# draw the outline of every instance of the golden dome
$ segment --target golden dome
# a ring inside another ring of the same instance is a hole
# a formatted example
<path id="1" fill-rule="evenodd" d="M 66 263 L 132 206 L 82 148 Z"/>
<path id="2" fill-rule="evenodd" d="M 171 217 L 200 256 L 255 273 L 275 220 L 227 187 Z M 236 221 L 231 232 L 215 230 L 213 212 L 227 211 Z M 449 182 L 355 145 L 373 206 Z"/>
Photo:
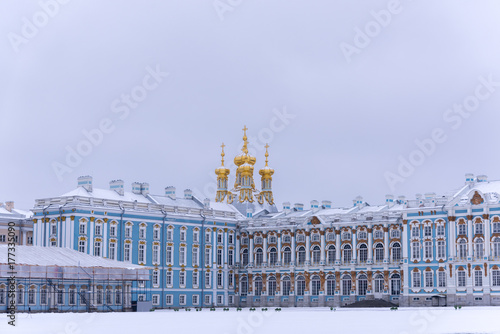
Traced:
<path id="1" fill-rule="evenodd" d="M 244 134 L 243 138 L 244 144 L 242 148 L 242 153 L 234 158 L 234 162 L 236 166 L 240 166 L 244 164 L 248 164 L 253 165 L 256 163 L 256 158 L 248 154 L 248 139 L 246 134 L 246 130 L 248 130 L 245 125 L 244 129 L 243 127 Z"/>
<path id="2" fill-rule="evenodd" d="M 222 147 L 221 158 L 222 156 L 221 163 L 221 167 L 217 168 L 215 171 L 215 172 L 218 176 L 222 176 L 224 177 L 230 174 L 230 170 L 224 166 L 224 155 L 225 157 L 224 148 L 225 146 L 223 142 L 221 146 Z"/>
<path id="3" fill-rule="evenodd" d="M 268 165 L 268 159 L 269 155 L 268 150 L 269 146 L 266 142 L 266 147 L 265 145 L 266 151 L 265 156 L 266 158 L 265 163 L 265 167 L 260 170 L 259 173 L 262 176 L 272 176 L 274 173 L 274 169 L 270 168 Z"/>

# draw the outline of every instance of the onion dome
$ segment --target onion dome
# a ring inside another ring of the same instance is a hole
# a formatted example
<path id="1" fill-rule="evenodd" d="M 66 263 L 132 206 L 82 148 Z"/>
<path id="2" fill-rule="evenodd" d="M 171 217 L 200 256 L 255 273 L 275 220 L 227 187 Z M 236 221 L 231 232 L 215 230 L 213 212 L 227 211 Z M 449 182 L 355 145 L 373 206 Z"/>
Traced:
<path id="1" fill-rule="evenodd" d="M 221 146 L 222 148 L 221 157 L 221 167 L 217 168 L 215 171 L 216 175 L 222 177 L 226 177 L 230 174 L 230 170 L 224 166 L 224 155 L 225 157 L 224 148 L 225 146 L 223 142 Z"/>
<path id="2" fill-rule="evenodd" d="M 262 177 L 269 176 L 267 177 L 271 177 L 274 173 L 274 169 L 270 168 L 268 165 L 268 159 L 269 155 L 268 150 L 269 146 L 267 143 L 265 147 L 266 148 L 265 159 L 266 157 L 265 163 L 265 167 L 260 170 L 259 173 Z"/>
<path id="3" fill-rule="evenodd" d="M 239 167 L 245 164 L 248 164 L 253 166 L 256 162 L 256 158 L 248 154 L 248 139 L 245 131 L 249 129 L 246 126 L 243 128 L 244 134 L 243 138 L 244 144 L 242 148 L 242 153 L 234 158 L 234 161 L 235 165 Z"/>

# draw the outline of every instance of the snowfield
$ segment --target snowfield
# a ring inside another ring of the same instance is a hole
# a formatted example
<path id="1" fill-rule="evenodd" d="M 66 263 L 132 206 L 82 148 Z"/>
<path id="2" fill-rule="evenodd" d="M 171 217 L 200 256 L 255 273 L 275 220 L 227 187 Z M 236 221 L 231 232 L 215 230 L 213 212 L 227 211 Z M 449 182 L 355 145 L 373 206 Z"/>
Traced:
<path id="1" fill-rule="evenodd" d="M 396 311 L 385 309 L 339 309 L 332 311 L 328 308 L 299 308 L 283 309 L 280 313 L 271 308 L 266 312 L 259 309 L 253 312 L 248 309 L 224 311 L 220 308 L 213 312 L 206 308 L 201 312 L 180 310 L 176 313 L 172 310 L 161 310 L 145 313 L 88 313 L 34 314 L 30 316 L 24 313 L 17 314 L 15 328 L 7 324 L 8 319 L 4 314 L 0 324 L 0 333 L 53 334 L 74 334 L 169 333 L 247 334 L 310 333 L 409 333 L 500 333 L 500 307 L 465 307 L 460 310 L 452 308 L 401 308 Z"/>

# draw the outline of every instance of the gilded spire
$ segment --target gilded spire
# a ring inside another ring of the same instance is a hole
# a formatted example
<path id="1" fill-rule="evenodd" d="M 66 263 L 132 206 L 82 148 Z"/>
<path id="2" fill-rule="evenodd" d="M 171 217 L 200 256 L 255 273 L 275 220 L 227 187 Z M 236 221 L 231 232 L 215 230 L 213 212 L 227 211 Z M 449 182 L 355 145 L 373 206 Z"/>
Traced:
<path id="1" fill-rule="evenodd" d="M 244 133 L 243 139 L 244 143 L 242 150 L 245 154 L 248 154 L 248 139 L 246 133 L 246 132 L 248 129 L 245 124 L 243 129 Z"/>
<path id="2" fill-rule="evenodd" d="M 268 159 L 269 155 L 268 150 L 269 146 L 267 142 L 265 146 L 266 150 L 265 157 L 266 158 L 265 161 L 265 167 L 268 167 Z"/>
<path id="3" fill-rule="evenodd" d="M 221 161 L 221 166 L 224 167 L 224 158 L 225 154 L 224 149 L 225 145 L 226 144 L 222 143 L 221 148 L 222 148 L 221 157 L 222 158 Z"/>

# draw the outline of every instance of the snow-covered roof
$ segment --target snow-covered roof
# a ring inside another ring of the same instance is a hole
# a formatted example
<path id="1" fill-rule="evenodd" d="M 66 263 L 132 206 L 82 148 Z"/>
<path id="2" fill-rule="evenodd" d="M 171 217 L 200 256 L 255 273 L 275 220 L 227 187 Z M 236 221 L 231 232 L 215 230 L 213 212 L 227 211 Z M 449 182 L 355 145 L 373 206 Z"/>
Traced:
<path id="1" fill-rule="evenodd" d="M 57 247 L 23 246 L 20 245 L 15 247 L 15 261 L 16 265 L 24 265 L 39 266 L 82 267 L 86 268 L 93 267 L 111 268 L 124 269 L 148 269 L 143 266 L 136 265 L 124 262 L 88 255 L 72 249 Z M 0 245 L 0 264 L 8 264 L 8 245 Z"/>
<path id="2" fill-rule="evenodd" d="M 96 198 L 108 200 L 121 201 L 125 201 L 143 203 L 152 203 L 148 198 L 141 194 L 136 194 L 129 192 L 124 192 L 123 196 L 118 194 L 115 190 L 108 190 L 96 188 L 93 188 L 91 193 L 81 186 L 71 191 L 62 195 L 61 197 L 71 197 L 76 196 L 83 197 Z"/>

